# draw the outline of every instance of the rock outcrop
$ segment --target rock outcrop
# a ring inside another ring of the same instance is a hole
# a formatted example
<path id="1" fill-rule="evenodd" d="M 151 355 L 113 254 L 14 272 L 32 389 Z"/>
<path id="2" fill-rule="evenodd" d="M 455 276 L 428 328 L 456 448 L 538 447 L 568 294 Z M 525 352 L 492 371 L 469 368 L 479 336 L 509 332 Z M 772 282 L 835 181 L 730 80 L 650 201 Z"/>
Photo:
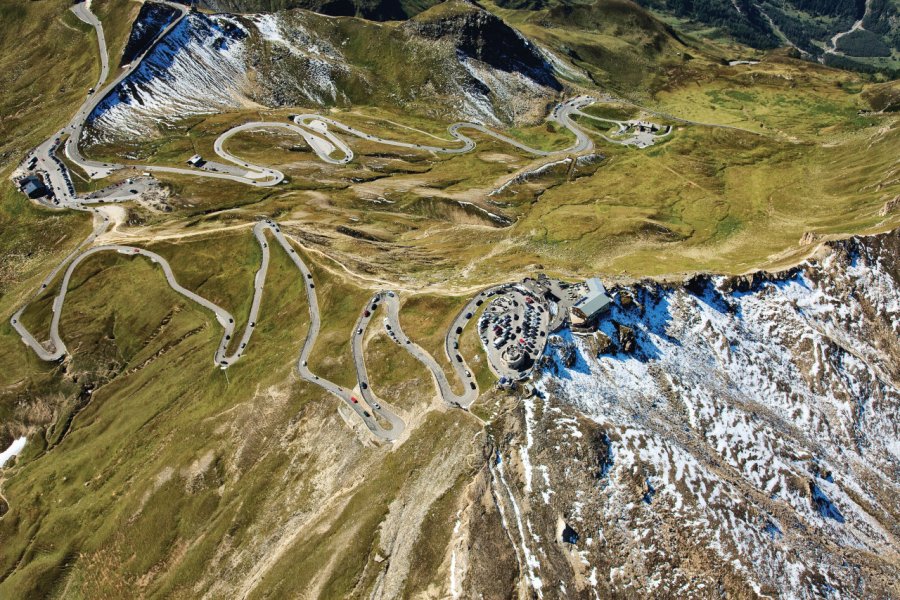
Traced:
<path id="1" fill-rule="evenodd" d="M 522 407 L 491 426 L 521 518 L 508 524 L 513 547 L 532 560 L 520 575 L 522 585 L 546 594 L 548 582 L 561 582 L 572 596 L 682 598 L 778 596 L 785 598 L 849 597 L 894 597 L 900 593 L 896 577 L 900 544 L 900 470 L 900 231 L 883 235 L 828 243 L 819 258 L 779 274 L 756 273 L 741 277 L 696 276 L 681 285 L 663 286 L 650 282 L 610 291 L 628 294 L 642 306 L 641 312 L 616 304 L 600 325 L 599 339 L 631 330 L 632 352 L 597 353 L 593 341 L 561 332 L 558 347 L 571 341 L 578 355 L 569 367 L 555 353 L 538 384 L 539 397 L 521 399 Z M 547 543 L 560 538 L 560 517 L 579 537 L 568 544 Z"/>

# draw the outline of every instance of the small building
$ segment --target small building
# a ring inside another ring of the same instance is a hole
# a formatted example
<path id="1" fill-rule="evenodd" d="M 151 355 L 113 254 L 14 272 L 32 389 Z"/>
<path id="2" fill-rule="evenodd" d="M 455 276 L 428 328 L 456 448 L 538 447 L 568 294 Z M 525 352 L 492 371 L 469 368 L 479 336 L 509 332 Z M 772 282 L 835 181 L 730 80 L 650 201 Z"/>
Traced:
<path id="1" fill-rule="evenodd" d="M 502 351 L 501 356 L 509 369 L 519 371 L 525 370 L 528 366 L 528 356 L 521 348 L 514 344 L 512 344 Z"/>
<path id="2" fill-rule="evenodd" d="M 591 278 L 586 283 L 588 290 L 572 307 L 570 311 L 570 319 L 573 330 L 589 330 L 595 328 L 598 316 L 609 310 L 612 300 L 599 278 Z"/>
<path id="3" fill-rule="evenodd" d="M 21 189 L 28 197 L 33 199 L 48 196 L 50 192 L 40 177 L 39 177 L 33 175 L 23 178 L 20 182 Z"/>
<path id="4" fill-rule="evenodd" d="M 195 154 L 190 158 L 188 159 L 187 163 L 194 167 L 202 167 L 206 162 L 199 154 Z"/>

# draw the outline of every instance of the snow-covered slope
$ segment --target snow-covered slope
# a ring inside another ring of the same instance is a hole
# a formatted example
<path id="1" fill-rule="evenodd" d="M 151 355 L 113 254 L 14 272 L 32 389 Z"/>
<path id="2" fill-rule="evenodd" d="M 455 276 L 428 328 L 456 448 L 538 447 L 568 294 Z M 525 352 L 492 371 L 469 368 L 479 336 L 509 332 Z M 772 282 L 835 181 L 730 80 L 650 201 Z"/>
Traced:
<path id="1" fill-rule="evenodd" d="M 880 598 L 900 596 L 900 279 L 900 235 L 894 234 L 834 244 L 825 256 L 788 274 L 737 279 L 695 278 L 684 286 L 665 287 L 649 284 L 620 290 L 617 304 L 601 326 L 612 345 L 598 355 L 606 340 L 561 335 L 576 344 L 577 361 L 568 369 L 553 352 L 538 386 L 542 397 L 523 400 L 522 423 L 509 423 L 497 437 L 508 483 L 515 472 L 519 484 L 510 496 L 524 514 L 523 543 L 538 561 L 523 574 L 523 581 L 575 581 L 581 593 L 650 597 L 719 597 L 723 594 L 793 598 L 835 597 Z M 580 535 L 574 546 L 553 541 L 558 523 L 565 523 Z M 504 483 L 495 475 L 496 496 L 505 502 Z M 620 351 L 629 337 L 631 329 L 636 343 L 630 353 Z"/>
<path id="2" fill-rule="evenodd" d="M 213 113 L 246 106 L 286 106 L 309 107 L 337 105 L 386 103 L 393 107 L 407 107 L 445 119 L 470 119 L 496 125 L 540 118 L 548 102 L 561 89 L 552 68 L 529 42 L 487 12 L 468 6 L 466 19 L 438 18 L 426 25 L 395 27 L 352 19 L 330 19 L 301 10 L 262 15 L 190 14 L 153 49 L 141 66 L 96 108 L 90 119 L 89 141 L 111 141 L 155 134 L 159 123 L 172 122 L 192 115 Z M 500 31 L 505 43 L 490 52 L 484 49 Z M 152 23 L 137 23 L 136 30 L 148 29 Z"/>
<path id="3" fill-rule="evenodd" d="M 246 105 L 250 89 L 246 66 L 246 40 L 250 33 L 237 19 L 223 15 L 210 16 L 191 14 L 175 27 L 148 55 L 137 70 L 122 82 L 92 113 L 90 124 L 94 133 L 102 138 L 123 137 L 152 133 L 157 122 Z"/>

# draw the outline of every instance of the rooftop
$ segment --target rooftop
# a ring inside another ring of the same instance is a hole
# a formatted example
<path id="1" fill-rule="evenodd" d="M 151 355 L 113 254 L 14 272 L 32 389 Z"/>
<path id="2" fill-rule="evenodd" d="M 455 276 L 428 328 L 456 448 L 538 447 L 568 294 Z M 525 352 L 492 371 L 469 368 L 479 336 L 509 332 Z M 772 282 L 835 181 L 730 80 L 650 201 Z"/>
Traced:
<path id="1" fill-rule="evenodd" d="M 587 293 L 574 304 L 574 308 L 576 308 L 588 318 L 604 310 L 610 305 L 612 300 L 607 293 L 605 287 L 602 283 L 599 278 L 592 278 L 586 281 L 588 289 Z"/>

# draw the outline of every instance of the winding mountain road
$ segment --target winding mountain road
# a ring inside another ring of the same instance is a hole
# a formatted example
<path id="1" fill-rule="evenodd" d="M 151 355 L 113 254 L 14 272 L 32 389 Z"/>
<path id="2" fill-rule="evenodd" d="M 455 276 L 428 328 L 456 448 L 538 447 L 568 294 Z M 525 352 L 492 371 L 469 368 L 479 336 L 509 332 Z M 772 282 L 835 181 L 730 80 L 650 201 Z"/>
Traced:
<path id="1" fill-rule="evenodd" d="M 592 103 L 594 99 L 588 96 L 580 96 L 557 105 L 548 120 L 560 123 L 575 135 L 577 141 L 571 146 L 563 150 L 546 151 L 530 147 L 513 138 L 492 130 L 479 123 L 469 122 L 458 122 L 448 126 L 448 134 L 462 146 L 452 147 L 411 143 L 379 137 L 362 131 L 333 119 L 313 113 L 298 115 L 293 118 L 294 122 L 324 135 L 334 144 L 343 143 L 328 130 L 326 126 L 331 126 L 343 132 L 368 141 L 390 146 L 448 154 L 462 154 L 472 151 L 476 146 L 476 142 L 470 137 L 464 134 L 462 130 L 474 130 L 497 139 L 530 154 L 543 157 L 584 152 L 593 149 L 593 141 L 570 117 L 578 113 L 578 109 Z M 345 156 L 344 160 L 337 162 L 349 162 L 352 158 L 352 152 L 344 143 L 341 149 Z M 335 161 L 312 146 L 320 158 L 331 162 Z"/>
<path id="2" fill-rule="evenodd" d="M 97 223 L 91 234 L 52 272 L 45 278 L 31 299 L 12 316 L 11 323 L 22 339 L 43 361 L 58 361 L 69 352 L 60 334 L 60 322 L 71 279 L 78 266 L 91 256 L 104 252 L 115 252 L 128 256 L 143 257 L 160 266 L 167 282 L 172 290 L 213 313 L 224 331 L 212 361 L 222 369 L 227 369 L 241 358 L 255 329 L 258 318 L 270 260 L 270 250 L 266 235 L 267 231 L 290 257 L 300 274 L 306 291 L 310 316 L 310 324 L 296 367 L 301 378 L 320 387 L 341 399 L 356 412 L 369 430 L 379 438 L 390 441 L 397 439 L 406 428 L 403 420 L 375 399 L 369 386 L 364 357 L 363 339 L 374 312 L 368 305 L 357 321 L 352 340 L 352 347 L 358 393 L 316 375 L 307 367 L 321 327 L 321 317 L 312 273 L 282 233 L 279 225 L 271 220 L 258 222 L 252 230 L 262 251 L 261 264 L 254 278 L 254 291 L 247 322 L 237 347 L 231 354 L 227 354 L 236 327 L 233 315 L 222 307 L 184 287 L 179 283 L 168 261 L 157 253 L 131 245 L 109 244 L 83 249 L 108 229 L 108 217 L 95 213 Z M 377 292 L 371 303 L 383 303 L 387 311 L 387 321 L 398 343 L 429 370 L 433 377 L 439 394 L 447 404 L 468 409 L 478 396 L 478 387 L 471 375 L 467 364 L 455 353 L 451 356 L 450 347 L 458 345 L 459 332 L 471 318 L 466 316 L 489 295 L 506 286 L 498 286 L 481 292 L 460 312 L 445 340 L 448 355 L 464 388 L 463 395 L 454 393 L 444 371 L 430 354 L 412 341 L 403 333 L 399 318 L 399 298 L 393 291 Z M 22 314 L 56 277 L 65 264 L 68 264 L 53 302 L 48 342 L 40 343 L 22 322 Z M 364 398 L 369 410 L 359 403 L 357 396 Z M 390 424 L 388 428 L 382 427 L 378 417 Z"/>
<path id="3" fill-rule="evenodd" d="M 270 261 L 268 234 L 286 252 L 300 273 L 306 293 L 311 322 L 297 362 L 298 376 L 341 399 L 376 437 L 389 441 L 398 439 L 405 429 L 404 421 L 375 397 L 368 382 L 363 343 L 365 333 L 380 303 L 386 312 L 385 323 L 393 339 L 430 371 L 438 394 L 448 405 L 468 409 L 479 396 L 479 388 L 459 350 L 459 336 L 486 298 L 506 288 L 506 284 L 483 290 L 473 297 L 455 318 L 444 339 L 445 351 L 464 392 L 456 394 L 445 372 L 435 358 L 404 334 L 399 319 L 400 302 L 396 292 L 387 290 L 377 292 L 357 320 L 351 344 L 357 385 L 354 391 L 316 375 L 307 366 L 321 328 L 321 316 L 312 273 L 282 233 L 280 225 L 268 219 L 257 223 L 252 230 L 263 254 L 256 274 L 248 321 L 238 342 L 233 342 L 236 327 L 233 315 L 222 307 L 181 285 L 167 260 L 155 252 L 130 245 L 114 244 L 90 245 L 109 229 L 111 215 L 90 204 L 131 200 L 140 193 L 117 185 L 104 192 L 77 196 L 68 169 L 56 153 L 62 145 L 67 158 L 97 180 L 127 166 L 86 159 L 77 148 L 86 121 L 99 104 L 140 65 L 141 61 L 188 13 L 184 6 L 165 2 L 179 11 L 145 52 L 102 89 L 90 93 L 69 124 L 30 153 L 25 162 L 34 162 L 32 169 L 42 173 L 55 194 L 57 207 L 93 213 L 93 231 L 47 276 L 24 305 L 9 320 L 24 342 L 43 361 L 58 361 L 69 353 L 60 333 L 60 323 L 71 279 L 77 268 L 92 255 L 107 252 L 143 257 L 160 266 L 170 289 L 213 313 L 224 330 L 212 360 L 224 371 L 242 358 L 257 324 Z M 440 153 L 460 154 L 474 150 L 476 143 L 461 130 L 475 130 L 537 156 L 584 152 L 593 148 L 592 140 L 570 117 L 594 99 L 584 95 L 558 105 L 550 118 L 572 131 L 577 141 L 569 148 L 557 151 L 538 150 L 477 123 L 460 122 L 449 126 L 448 133 L 460 146 L 421 145 L 373 136 L 332 119 L 314 114 L 297 115 L 292 123 L 257 121 L 233 127 L 215 139 L 214 150 L 217 155 L 247 172 L 243 175 L 210 170 L 152 165 L 126 165 L 140 170 L 229 179 L 255 186 L 275 186 L 285 178 L 279 170 L 255 165 L 229 153 L 224 146 L 231 136 L 248 130 L 281 128 L 301 136 L 322 161 L 337 165 L 349 163 L 355 157 L 351 148 L 333 130 L 381 144 Z M 22 322 L 24 311 L 47 290 L 63 271 L 57 295 L 53 298 L 49 340 L 40 343 Z M 78 18 L 96 28 L 101 56 L 101 71 L 98 89 L 109 77 L 109 59 L 102 25 L 85 2 L 71 8 Z"/>
<path id="4" fill-rule="evenodd" d="M 102 245 L 81 250 L 108 229 L 108 218 L 98 215 L 98 223 L 91 235 L 52 272 L 43 281 L 32 301 L 52 282 L 64 265 L 68 264 L 53 302 L 49 338 L 45 343 L 39 342 L 23 323 L 21 318 L 31 301 L 18 310 L 11 319 L 11 323 L 22 339 L 43 361 L 57 361 L 68 353 L 59 331 L 65 300 L 73 274 L 80 264 L 93 255 L 104 252 L 115 252 L 128 256 L 143 257 L 160 266 L 167 282 L 172 290 L 213 313 L 224 330 L 213 359 L 220 368 L 226 369 L 238 361 L 246 348 L 256 326 L 270 260 L 270 249 L 265 233 L 269 232 L 290 257 L 301 274 L 306 289 L 311 321 L 297 367 L 301 378 L 317 385 L 340 398 L 358 414 L 372 433 L 385 440 L 394 440 L 403 432 L 405 425 L 401 419 L 389 410 L 371 401 L 373 414 L 369 413 L 356 401 L 352 391 L 311 373 L 306 364 L 314 347 L 321 325 L 321 318 L 311 272 L 281 232 L 280 226 L 269 220 L 255 224 L 253 231 L 262 251 L 262 260 L 254 279 L 254 290 L 247 324 L 237 347 L 231 354 L 227 354 L 236 326 L 232 314 L 222 307 L 184 287 L 179 283 L 168 261 L 157 253 L 134 246 L 116 244 Z M 361 359 L 357 359 L 357 379 L 365 381 L 365 371 Z M 389 428 L 383 428 L 372 414 L 380 416 L 390 424 Z M 355 355 L 362 356 L 361 346 L 354 347 Z"/>
<path id="5" fill-rule="evenodd" d="M 101 71 L 99 81 L 66 126 L 32 151 L 23 162 L 36 161 L 36 171 L 43 173 L 55 197 L 55 203 L 43 202 L 48 207 L 75 208 L 94 203 L 96 199 L 76 194 L 70 172 L 56 154 L 61 147 L 67 159 L 83 170 L 93 179 L 102 179 L 126 167 L 152 173 L 167 173 L 229 180 L 257 187 L 275 186 L 284 180 L 284 174 L 278 170 L 250 163 L 231 154 L 224 147 L 225 142 L 235 134 L 252 130 L 281 128 L 300 135 L 321 161 L 335 165 L 347 164 L 354 159 L 354 151 L 332 129 L 369 141 L 391 146 L 448 154 L 463 154 L 473 150 L 477 143 L 462 130 L 473 130 L 492 137 L 532 155 L 543 157 L 589 151 L 594 147 L 592 139 L 571 117 L 581 108 L 593 102 L 593 97 L 581 96 L 559 104 L 548 119 L 570 130 L 576 138 L 574 145 L 562 150 L 546 151 L 530 147 L 515 139 L 474 122 L 459 122 L 448 126 L 448 133 L 459 146 L 425 145 L 383 138 L 369 134 L 330 118 L 315 114 L 303 114 L 293 117 L 293 123 L 258 121 L 242 124 L 225 131 L 214 141 L 214 152 L 224 160 L 245 170 L 244 174 L 231 173 L 211 168 L 140 164 L 108 163 L 85 158 L 79 147 L 84 128 L 91 115 L 110 94 L 136 70 L 161 40 L 187 16 L 189 10 L 179 3 L 163 2 L 178 11 L 176 16 L 139 57 L 123 68 L 114 79 L 101 88 L 109 77 L 109 57 L 102 24 L 90 9 L 89 3 L 83 2 L 73 6 L 71 10 L 79 19 L 93 27 L 97 34 L 101 60 Z M 135 194 L 127 191 L 116 191 L 102 199 L 106 202 L 134 200 Z"/>

